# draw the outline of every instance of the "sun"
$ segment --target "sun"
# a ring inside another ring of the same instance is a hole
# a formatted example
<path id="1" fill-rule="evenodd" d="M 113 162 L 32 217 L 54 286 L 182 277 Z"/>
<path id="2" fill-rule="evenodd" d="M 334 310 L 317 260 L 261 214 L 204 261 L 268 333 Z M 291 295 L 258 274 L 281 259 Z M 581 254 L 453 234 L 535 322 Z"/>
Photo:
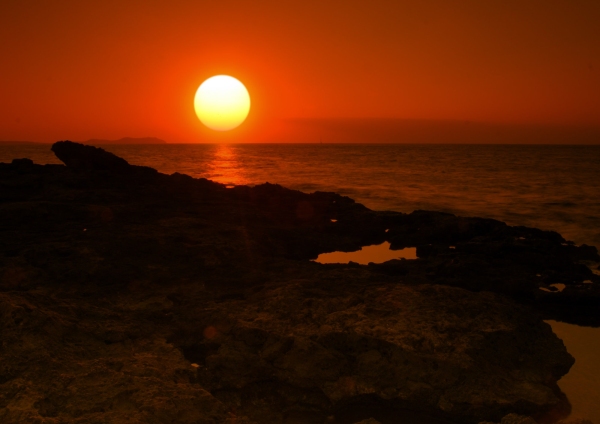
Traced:
<path id="1" fill-rule="evenodd" d="M 202 123 L 213 130 L 222 131 L 229 131 L 239 126 L 247 118 L 250 108 L 250 97 L 247 89 L 240 81 L 233 77 L 226 75 L 218 75 L 207 79 L 198 88 L 195 95 L 194 104 L 195 112 Z"/>

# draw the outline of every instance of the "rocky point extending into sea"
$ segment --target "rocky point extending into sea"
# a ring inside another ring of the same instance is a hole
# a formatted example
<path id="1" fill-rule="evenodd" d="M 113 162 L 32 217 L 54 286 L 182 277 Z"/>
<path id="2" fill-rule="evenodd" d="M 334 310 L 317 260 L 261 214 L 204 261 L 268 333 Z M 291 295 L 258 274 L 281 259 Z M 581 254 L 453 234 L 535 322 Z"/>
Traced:
<path id="1" fill-rule="evenodd" d="M 373 211 L 337 193 L 303 193 L 272 184 L 232 187 L 176 173 L 168 176 L 148 167 L 134 166 L 104 150 L 67 141 L 55 143 L 51 148 L 66 165 L 39 165 L 22 158 L 0 166 L 0 423 L 290 423 L 465 423 L 492 422 L 513 423 L 550 422 L 568 414 L 569 402 L 556 384 L 575 362 L 544 318 L 596 326 L 600 321 L 600 278 L 585 264 L 600 261 L 596 248 L 568 243 L 558 233 L 507 225 L 499 221 L 426 211 L 405 213 Z M 417 260 L 394 260 L 379 264 L 321 264 L 310 260 L 325 252 L 350 251 L 388 241 L 394 249 L 417 246 Z"/>

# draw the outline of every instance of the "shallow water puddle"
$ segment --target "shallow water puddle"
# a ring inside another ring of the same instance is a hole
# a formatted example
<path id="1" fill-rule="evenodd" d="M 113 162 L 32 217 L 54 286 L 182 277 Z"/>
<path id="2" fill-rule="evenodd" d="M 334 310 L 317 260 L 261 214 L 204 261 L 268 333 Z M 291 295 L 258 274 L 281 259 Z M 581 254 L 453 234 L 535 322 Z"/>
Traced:
<path id="1" fill-rule="evenodd" d="M 555 334 L 562 339 L 569 353 L 575 357 L 576 361 L 570 371 L 557 382 L 559 386 L 567 396 L 573 408 L 571 418 L 589 419 L 594 423 L 600 423 L 600 408 L 597 403 L 600 398 L 600 344 L 600 328 L 585 327 L 554 321 L 545 321 L 550 324 Z"/>
<path id="2" fill-rule="evenodd" d="M 542 287 L 538 288 L 543 291 L 550 292 L 558 293 L 563 291 L 566 287 L 566 285 L 561 283 L 557 283 L 555 284 L 551 284 L 550 286 L 551 288 L 550 289 Z"/>
<path id="3" fill-rule="evenodd" d="M 338 263 L 349 263 L 350 261 L 365 265 L 371 262 L 376 263 L 382 263 L 394 259 L 417 259 L 416 251 L 416 247 L 410 247 L 398 250 L 390 250 L 390 242 L 385 242 L 379 245 L 365 246 L 358 251 L 350 252 L 335 252 L 320 254 L 315 261 L 323 264 Z"/>

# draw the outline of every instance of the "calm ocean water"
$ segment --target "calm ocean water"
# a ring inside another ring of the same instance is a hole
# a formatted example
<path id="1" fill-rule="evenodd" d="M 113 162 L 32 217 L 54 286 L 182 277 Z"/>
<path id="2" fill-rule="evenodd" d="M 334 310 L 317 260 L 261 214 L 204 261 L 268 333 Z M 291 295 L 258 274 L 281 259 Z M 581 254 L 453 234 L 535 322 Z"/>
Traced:
<path id="1" fill-rule="evenodd" d="M 149 166 L 165 173 L 179 172 L 228 184 L 257 184 L 268 182 L 307 192 L 320 191 L 334 191 L 350 197 L 372 209 L 408 212 L 418 209 L 443 211 L 465 216 L 489 217 L 514 225 L 525 225 L 559 232 L 568 240 L 600 247 L 600 146 L 486 145 L 348 145 L 332 144 L 190 145 L 106 145 L 101 147 L 126 159 L 132 164 Z M 600 424 L 600 365 L 600 330 L 552 322 L 554 331 L 562 338 L 578 362 L 559 384 L 573 403 L 573 416 L 586 417 Z M 50 145 L 36 144 L 0 144 L 0 162 L 9 162 L 14 158 L 28 157 L 38 163 L 60 163 L 50 151 Z"/>

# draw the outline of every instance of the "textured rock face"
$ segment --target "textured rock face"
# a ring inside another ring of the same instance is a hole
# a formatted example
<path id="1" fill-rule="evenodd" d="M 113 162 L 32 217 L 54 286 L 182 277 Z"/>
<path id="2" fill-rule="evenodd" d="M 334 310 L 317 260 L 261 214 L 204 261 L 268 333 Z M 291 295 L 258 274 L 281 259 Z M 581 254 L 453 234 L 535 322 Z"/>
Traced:
<path id="1" fill-rule="evenodd" d="M 241 402 L 246 395 L 262 385 L 278 382 L 271 390 L 275 392 L 283 385 L 298 388 L 308 393 L 320 393 L 319 403 L 305 407 L 316 412 L 322 405 L 343 405 L 371 398 L 385 400 L 381 405 L 373 400 L 371 409 L 364 412 L 381 421 L 381 409 L 415 409 L 434 412 L 431 416 L 448 419 L 477 420 L 490 416 L 501 417 L 511 411 L 534 415 L 562 404 L 557 387 L 547 384 L 565 374 L 573 361 L 548 325 L 499 296 L 488 293 L 470 293 L 461 289 L 428 285 L 378 284 L 360 284 L 350 279 L 325 287 L 315 282 L 295 282 L 267 289 L 244 300 L 231 300 L 212 305 L 207 316 L 194 318 L 206 334 L 195 338 L 176 340 L 191 361 L 198 361 L 198 380 L 213 393 L 226 392 L 230 403 Z M 281 421 L 281 410 L 274 416 L 268 416 L 268 411 L 254 412 L 272 423 Z"/>
<path id="2" fill-rule="evenodd" d="M 507 416 L 503 417 L 500 423 L 501 424 L 537 424 L 536 421 L 529 417 L 516 414 L 508 414 Z M 493 423 L 478 423 L 481 424 L 495 424 Z"/>
<path id="3" fill-rule="evenodd" d="M 499 424 L 538 424 L 535 420 L 530 417 L 516 414 L 509 414 L 503 418 Z M 561 420 L 555 424 L 593 424 L 590 420 L 580 419 L 573 419 Z M 478 424 L 496 424 L 491 422 L 481 422 Z"/>
<path id="4" fill-rule="evenodd" d="M 159 338 L 132 341 L 131 334 L 125 335 L 119 332 L 136 330 L 116 322 L 121 317 L 112 311 L 88 305 L 78 310 L 76 302 L 69 304 L 62 300 L 58 306 L 43 300 L 46 294 L 28 292 L 20 294 L 0 294 L 0 307 L 2 343 L 0 418 L 3 423 L 108 422 L 157 423 L 169 422 L 194 423 L 207 423 L 238 422 L 229 410 L 204 389 L 190 383 L 191 368 L 175 348 Z M 97 322 L 91 317 L 95 314 L 103 318 Z"/>
<path id="5" fill-rule="evenodd" d="M 565 297 L 559 292 L 558 312 L 575 297 L 580 304 L 593 305 L 597 281 L 579 284 L 585 273 L 577 261 L 594 259 L 594 250 L 569 245 L 558 234 L 507 226 L 497 221 L 470 219 L 423 211 L 408 214 L 373 212 L 348 198 L 331 193 L 304 194 L 271 184 L 230 189 L 215 183 L 178 174 L 169 176 L 136 166 L 97 167 L 96 160 L 76 160 L 78 166 L 37 165 L 22 160 L 0 166 L 0 422 L 54 423 L 115 422 L 146 423 L 354 423 L 369 419 L 385 424 L 403 421 L 422 424 L 498 422 L 510 412 L 537 417 L 569 406 L 555 384 L 574 362 L 538 313 L 548 311 L 539 287 L 564 278 L 578 296 Z M 353 249 L 387 240 L 399 245 L 402 239 L 418 247 L 420 259 L 375 265 L 323 265 L 308 261 L 321 252 Z"/>

